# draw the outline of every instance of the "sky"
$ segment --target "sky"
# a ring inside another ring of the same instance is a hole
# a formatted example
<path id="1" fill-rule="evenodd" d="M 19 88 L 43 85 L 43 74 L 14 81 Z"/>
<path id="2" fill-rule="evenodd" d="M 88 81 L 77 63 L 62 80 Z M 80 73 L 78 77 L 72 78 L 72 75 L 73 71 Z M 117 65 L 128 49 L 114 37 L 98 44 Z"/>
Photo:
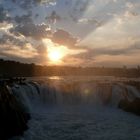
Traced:
<path id="1" fill-rule="evenodd" d="M 129 67 L 135 67 L 139 65 L 140 55 L 140 1 L 138 0 L 21 0 L 0 0 L 0 58 L 8 60 L 14 60 L 26 63 L 34 63 L 44 65 L 57 65 L 80 66 L 96 66 L 117 67 L 121 67 L 126 64 Z"/>

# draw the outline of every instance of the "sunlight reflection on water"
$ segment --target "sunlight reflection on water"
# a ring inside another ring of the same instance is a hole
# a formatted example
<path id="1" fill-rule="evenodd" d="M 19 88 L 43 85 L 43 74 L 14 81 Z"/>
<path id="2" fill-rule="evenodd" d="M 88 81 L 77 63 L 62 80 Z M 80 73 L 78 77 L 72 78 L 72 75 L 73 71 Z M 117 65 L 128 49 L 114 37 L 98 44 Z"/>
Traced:
<path id="1" fill-rule="evenodd" d="M 52 77 L 48 77 L 48 79 L 53 80 L 62 80 L 63 78 L 59 76 L 50 76 Z"/>

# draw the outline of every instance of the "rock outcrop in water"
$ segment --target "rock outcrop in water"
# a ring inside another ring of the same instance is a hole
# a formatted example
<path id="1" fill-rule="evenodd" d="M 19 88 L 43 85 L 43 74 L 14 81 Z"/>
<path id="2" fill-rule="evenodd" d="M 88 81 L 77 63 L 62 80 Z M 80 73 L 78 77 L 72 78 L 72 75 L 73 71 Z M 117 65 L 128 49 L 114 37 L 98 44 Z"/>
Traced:
<path id="1" fill-rule="evenodd" d="M 133 113 L 137 115 L 140 115 L 140 98 L 136 98 L 132 101 L 129 101 L 126 99 L 121 100 L 119 103 L 118 107 L 124 110 L 125 111 Z"/>
<path id="2" fill-rule="evenodd" d="M 19 103 L 13 94 L 12 94 L 7 85 L 0 85 L 0 140 L 6 140 L 14 136 L 22 135 L 24 131 L 25 130 L 29 127 L 27 127 L 27 122 L 30 117 L 30 115 L 23 110 L 21 105 L 20 102 Z"/>

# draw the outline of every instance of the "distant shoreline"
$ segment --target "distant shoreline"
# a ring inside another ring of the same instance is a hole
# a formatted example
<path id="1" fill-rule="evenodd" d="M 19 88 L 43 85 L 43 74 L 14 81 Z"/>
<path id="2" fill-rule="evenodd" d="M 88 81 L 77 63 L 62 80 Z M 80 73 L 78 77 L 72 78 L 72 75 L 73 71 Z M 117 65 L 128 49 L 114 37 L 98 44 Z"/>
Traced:
<path id="1" fill-rule="evenodd" d="M 136 78 L 140 77 L 140 66 L 137 66 L 137 68 L 128 68 L 125 66 L 121 68 L 117 68 L 99 67 L 81 67 L 63 66 L 44 66 L 33 64 L 27 64 L 14 61 L 11 61 L 0 59 L 0 76 L 1 78 L 18 77 L 30 77 L 49 76 L 105 76 L 124 77 L 131 77 Z"/>

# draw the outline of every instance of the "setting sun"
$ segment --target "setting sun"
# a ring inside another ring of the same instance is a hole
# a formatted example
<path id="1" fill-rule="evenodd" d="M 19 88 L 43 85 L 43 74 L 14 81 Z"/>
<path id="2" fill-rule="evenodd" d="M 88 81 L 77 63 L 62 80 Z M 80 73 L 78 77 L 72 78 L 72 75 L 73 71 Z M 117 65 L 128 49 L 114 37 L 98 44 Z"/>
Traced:
<path id="1" fill-rule="evenodd" d="M 55 62 L 61 60 L 61 59 L 63 56 L 61 52 L 57 50 L 53 51 L 51 51 L 48 55 L 48 56 L 50 60 Z"/>
<path id="2" fill-rule="evenodd" d="M 44 39 L 42 40 L 44 45 L 44 47 L 45 45 L 47 49 L 46 54 L 45 56 L 47 60 L 47 64 L 50 65 L 63 65 L 65 61 L 64 58 L 65 56 L 65 59 L 68 59 L 69 56 L 75 55 L 86 52 L 86 50 L 82 48 L 80 50 L 80 48 L 77 50 L 73 49 L 69 49 L 67 46 L 56 44 L 58 43 L 55 43 L 48 39 Z M 72 62 L 73 64 L 73 59 Z"/>
<path id="3" fill-rule="evenodd" d="M 60 63 L 62 62 L 63 57 L 67 55 L 67 51 L 66 47 L 62 46 L 55 46 L 54 48 L 54 46 L 50 44 L 50 47 L 48 47 L 48 52 L 47 50 L 48 54 L 48 58 L 51 64 Z"/>

